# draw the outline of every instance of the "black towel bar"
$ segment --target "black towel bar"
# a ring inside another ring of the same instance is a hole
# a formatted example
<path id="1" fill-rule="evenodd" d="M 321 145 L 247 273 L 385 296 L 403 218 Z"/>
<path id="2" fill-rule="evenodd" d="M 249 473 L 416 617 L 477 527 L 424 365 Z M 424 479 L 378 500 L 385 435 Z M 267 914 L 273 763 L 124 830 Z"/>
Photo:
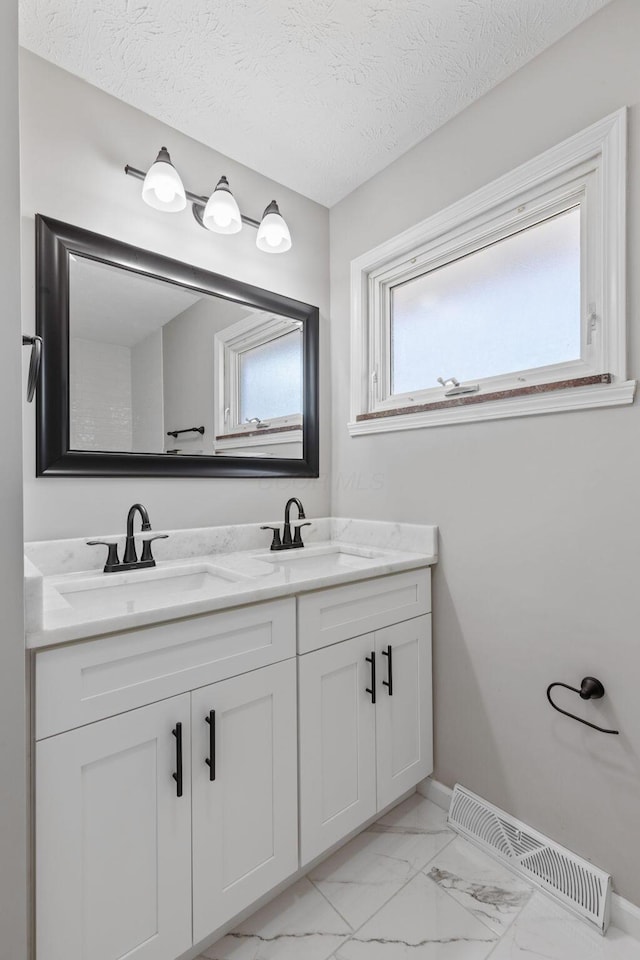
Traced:
<path id="1" fill-rule="evenodd" d="M 559 712 L 573 719 L 598 731 L 607 734 L 619 735 L 619 731 L 603 728 L 581 718 L 557 706 L 552 699 L 551 692 L 554 687 L 562 687 L 578 694 L 583 700 L 594 699 L 599 699 L 603 697 L 605 693 L 604 687 L 598 679 L 591 677 L 586 677 L 582 679 L 580 689 L 568 685 L 562 682 L 555 682 L 549 685 L 546 692 L 547 698 L 554 709 Z"/>
<path id="2" fill-rule="evenodd" d="M 190 432 L 194 432 L 198 433 L 202 435 L 205 433 L 205 426 L 199 426 L 178 430 L 168 431 L 167 435 L 172 437 L 177 438 L 179 434 Z"/>

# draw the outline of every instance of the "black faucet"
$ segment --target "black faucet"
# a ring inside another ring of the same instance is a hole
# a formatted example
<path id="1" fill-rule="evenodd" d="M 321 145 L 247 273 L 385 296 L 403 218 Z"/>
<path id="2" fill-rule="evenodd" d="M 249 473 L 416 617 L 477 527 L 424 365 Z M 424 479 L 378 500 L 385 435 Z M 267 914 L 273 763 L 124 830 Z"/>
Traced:
<path id="1" fill-rule="evenodd" d="M 103 545 L 108 547 L 107 561 L 104 568 L 104 572 L 121 572 L 129 570 L 146 568 L 155 566 L 156 562 L 152 555 L 151 544 L 153 540 L 167 538 L 168 534 L 160 534 L 144 539 L 141 556 L 138 558 L 133 530 L 133 525 L 136 512 L 140 514 L 142 523 L 141 532 L 146 532 L 152 530 L 147 510 L 141 503 L 135 503 L 128 511 L 127 519 L 125 549 L 122 562 L 118 560 L 117 543 L 100 541 L 87 541 L 88 545 Z"/>
<path id="2" fill-rule="evenodd" d="M 123 559 L 123 565 L 132 565 L 138 563 L 138 559 L 133 531 L 133 525 L 136 512 L 139 512 L 142 522 L 141 531 L 144 532 L 151 530 L 151 526 L 147 510 L 142 504 L 136 503 L 131 506 L 127 514 L 126 534 L 125 549 Z"/>
<path id="3" fill-rule="evenodd" d="M 273 536 L 270 550 L 281 550 L 305 547 L 301 537 L 301 528 L 312 524 L 308 522 L 295 524 L 295 532 L 292 538 L 290 515 L 291 506 L 295 504 L 298 510 L 298 520 L 305 520 L 306 517 L 302 503 L 298 498 L 292 497 L 287 502 L 285 508 L 285 517 L 282 538 L 278 527 L 268 526 L 262 526 L 261 529 L 268 529 L 273 531 Z"/>

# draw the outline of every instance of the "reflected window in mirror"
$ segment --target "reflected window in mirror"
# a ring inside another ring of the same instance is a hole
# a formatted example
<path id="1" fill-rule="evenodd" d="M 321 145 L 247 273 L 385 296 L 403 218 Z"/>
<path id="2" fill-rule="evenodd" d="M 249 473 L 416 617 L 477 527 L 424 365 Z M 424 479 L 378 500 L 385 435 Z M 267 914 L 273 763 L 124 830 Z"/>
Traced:
<path id="1" fill-rule="evenodd" d="M 216 363 L 220 385 L 218 398 L 216 446 L 219 452 L 233 450 L 235 455 L 279 456 L 298 457 L 302 455 L 303 354 L 302 323 L 274 315 L 268 317 L 253 311 L 235 324 L 219 332 L 215 337 Z"/>
<path id="2" fill-rule="evenodd" d="M 240 355 L 239 396 L 240 418 L 242 422 L 260 422 L 285 420 L 295 416 L 301 417 L 302 391 L 301 336 L 299 330 L 294 330 L 258 346 L 251 348 Z"/>

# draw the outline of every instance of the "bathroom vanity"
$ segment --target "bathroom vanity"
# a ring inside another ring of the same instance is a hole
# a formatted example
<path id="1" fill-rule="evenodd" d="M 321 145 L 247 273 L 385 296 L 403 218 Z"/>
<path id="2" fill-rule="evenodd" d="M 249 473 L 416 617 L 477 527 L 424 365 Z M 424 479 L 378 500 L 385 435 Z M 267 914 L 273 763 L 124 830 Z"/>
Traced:
<path id="1" fill-rule="evenodd" d="M 438 558 L 435 527 L 324 519 L 313 521 L 306 548 L 281 556 L 266 550 L 258 525 L 172 532 L 157 545 L 158 567 L 116 576 L 87 569 L 85 541 L 27 545 L 28 640 L 34 685 L 36 917 L 37 960 L 114 960 L 119 957 L 170 960 L 213 939 L 233 918 L 326 853 L 415 786 L 432 770 L 430 567 Z"/>

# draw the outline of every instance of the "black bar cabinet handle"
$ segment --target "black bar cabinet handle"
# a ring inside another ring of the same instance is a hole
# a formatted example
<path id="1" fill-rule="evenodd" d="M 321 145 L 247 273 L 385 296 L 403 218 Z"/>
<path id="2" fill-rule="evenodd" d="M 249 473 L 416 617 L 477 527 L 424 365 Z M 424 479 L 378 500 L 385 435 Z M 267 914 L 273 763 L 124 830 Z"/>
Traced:
<path id="1" fill-rule="evenodd" d="M 371 651 L 371 656 L 365 658 L 367 662 L 371 664 L 371 688 L 366 688 L 366 692 L 371 695 L 371 703 L 376 704 L 376 656 L 374 651 Z"/>
<path id="2" fill-rule="evenodd" d="M 179 798 L 183 796 L 183 773 L 182 750 L 182 722 L 177 722 L 175 727 L 172 732 L 176 739 L 176 772 L 172 775 L 177 785 L 176 793 Z"/>
<path id="3" fill-rule="evenodd" d="M 209 758 L 205 758 L 205 762 L 209 767 L 209 781 L 215 781 L 216 777 L 215 768 L 216 770 L 216 753 L 215 730 L 215 710 L 210 710 L 209 715 L 205 718 L 205 722 L 209 724 Z"/>
<path id="4" fill-rule="evenodd" d="M 387 681 L 382 681 L 382 685 L 387 687 L 389 696 L 393 696 L 393 678 L 392 655 L 392 646 L 388 645 L 386 649 L 382 651 L 382 655 L 388 658 L 387 664 L 388 666 L 388 677 Z"/>

